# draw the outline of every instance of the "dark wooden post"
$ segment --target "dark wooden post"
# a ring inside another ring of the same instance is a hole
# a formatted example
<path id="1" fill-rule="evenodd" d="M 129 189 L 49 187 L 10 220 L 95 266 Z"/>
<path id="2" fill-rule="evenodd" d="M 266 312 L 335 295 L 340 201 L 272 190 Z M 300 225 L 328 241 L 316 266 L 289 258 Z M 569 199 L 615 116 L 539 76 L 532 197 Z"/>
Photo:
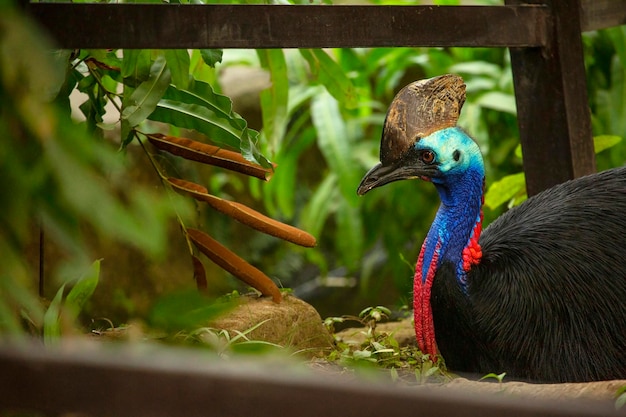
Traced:
<path id="1" fill-rule="evenodd" d="M 516 96 L 521 139 L 528 194 L 532 195 L 557 184 L 576 177 L 595 172 L 595 162 L 582 47 L 579 0 L 505 0 L 508 5 L 526 3 L 546 5 L 549 9 L 550 20 L 547 36 L 547 43 L 544 47 L 510 48 Z"/>

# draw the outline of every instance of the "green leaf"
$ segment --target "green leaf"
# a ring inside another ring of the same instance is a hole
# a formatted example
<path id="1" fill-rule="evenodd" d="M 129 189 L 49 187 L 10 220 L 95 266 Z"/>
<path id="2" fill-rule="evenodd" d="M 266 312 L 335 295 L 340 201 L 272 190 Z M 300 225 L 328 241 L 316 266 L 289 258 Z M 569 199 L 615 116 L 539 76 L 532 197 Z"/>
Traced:
<path id="1" fill-rule="evenodd" d="M 525 193 L 525 177 L 523 172 L 506 176 L 492 184 L 489 188 L 485 196 L 485 205 L 490 208 L 494 209 L 518 196 L 522 193 Z"/>
<path id="2" fill-rule="evenodd" d="M 325 222 L 331 211 L 336 208 L 335 201 L 340 197 L 336 186 L 337 178 L 335 174 L 331 173 L 324 179 L 312 195 L 303 211 L 301 220 L 302 228 L 314 236 L 320 236 Z"/>
<path id="3" fill-rule="evenodd" d="M 601 135 L 594 137 L 594 152 L 597 154 L 616 145 L 622 141 L 622 137 L 614 135 Z"/>
<path id="4" fill-rule="evenodd" d="M 502 67 L 496 64 L 484 61 L 473 61 L 469 62 L 465 62 L 459 63 L 454 65 L 449 68 L 449 72 L 454 73 L 474 75 L 485 75 L 490 79 L 497 80 L 501 78 L 502 74 Z"/>
<path id="5" fill-rule="evenodd" d="M 62 301 L 65 285 L 62 285 L 51 302 L 43 317 L 43 328 L 44 342 L 47 346 L 53 344 L 61 336 L 60 322 L 60 318 Z"/>
<path id="6" fill-rule="evenodd" d="M 195 290 L 187 290 L 165 295 L 157 300 L 151 309 L 148 318 L 150 325 L 154 327 L 170 331 L 190 330 L 207 325 L 211 319 L 215 319 L 221 314 L 233 307 L 236 304 L 232 302 L 217 302 L 206 297 Z"/>
<path id="7" fill-rule="evenodd" d="M 128 104 L 122 111 L 122 120 L 126 120 L 131 128 L 136 126 L 147 118 L 153 112 L 170 83 L 170 72 L 167 67 L 165 57 L 159 56 L 152 65 L 148 80 L 142 83 L 134 90 L 129 99 Z"/>
<path id="8" fill-rule="evenodd" d="M 121 68 L 121 74 L 123 78 L 131 78 L 140 81 L 144 81 L 149 77 L 151 64 L 150 54 L 150 50 L 146 49 L 137 50 L 135 49 L 125 49 L 123 52 L 123 56 Z"/>
<path id="9" fill-rule="evenodd" d="M 215 93 L 209 84 L 195 80 L 189 85 L 189 90 L 182 90 L 170 85 L 157 105 L 155 111 L 150 114 L 149 119 L 171 124 L 181 128 L 192 129 L 207 136 L 212 142 L 225 145 L 240 150 L 245 158 L 266 167 L 270 166 L 269 162 L 258 150 L 256 146 L 258 132 L 248 128 L 245 120 L 232 110 L 232 101 L 226 96 Z"/>
<path id="10" fill-rule="evenodd" d="M 502 383 L 505 376 L 506 376 L 506 372 L 504 372 L 500 374 L 490 373 L 486 375 L 485 375 L 481 378 L 478 380 L 480 381 L 491 378 L 498 380 L 499 383 Z"/>
<path id="11" fill-rule="evenodd" d="M 92 295 L 98 285 L 100 272 L 100 266 L 101 260 L 97 260 L 92 264 L 88 273 L 79 279 L 67 295 L 65 303 L 69 314 L 71 314 L 70 318 L 74 320 L 77 318 L 86 303 Z"/>
<path id="12" fill-rule="evenodd" d="M 122 64 L 122 60 L 116 55 L 115 51 L 111 50 L 99 49 L 90 49 L 86 51 L 88 56 L 110 67 L 114 67 L 119 68 Z"/>
<path id="13" fill-rule="evenodd" d="M 222 62 L 223 50 L 219 49 L 200 49 L 201 56 L 204 62 L 211 67 L 215 67 L 216 64 Z"/>
<path id="14" fill-rule="evenodd" d="M 353 206 L 358 205 L 358 197 L 355 191 L 360 179 L 360 175 L 355 169 L 356 164 L 352 160 L 352 153 L 346 126 L 339 109 L 338 102 L 325 91 L 314 97 L 311 106 L 311 115 L 318 137 L 318 145 L 330 168 L 337 175 L 341 192 L 345 199 Z"/>
<path id="15" fill-rule="evenodd" d="M 622 408 L 626 403 L 626 385 L 622 385 L 617 391 L 616 395 L 615 408 L 618 409 Z"/>
<path id="16" fill-rule="evenodd" d="M 350 270 L 355 270 L 359 264 L 363 253 L 364 237 L 364 232 L 360 210 L 356 207 L 349 204 L 341 197 L 339 200 L 339 206 L 336 213 L 337 226 L 336 235 L 336 240 L 337 248 L 346 267 Z"/>
<path id="17" fill-rule="evenodd" d="M 601 135 L 593 137 L 594 143 L 594 152 L 597 154 L 616 145 L 622 141 L 622 137 L 614 135 Z M 515 156 L 522 159 L 522 150 L 521 145 L 517 145 L 515 149 Z"/>
<path id="18" fill-rule="evenodd" d="M 283 138 L 288 119 L 287 115 L 289 92 L 289 84 L 287 76 L 287 68 L 284 54 L 281 49 L 258 49 L 257 53 L 262 67 L 270 72 L 270 87 L 261 91 L 260 96 L 263 124 L 263 130 L 266 137 L 274 150 L 276 149 Z"/>
<path id="19" fill-rule="evenodd" d="M 517 114 L 516 107 L 515 97 L 513 95 L 504 93 L 499 91 L 492 91 L 482 95 L 477 99 L 475 103 L 483 107 L 489 108 L 498 111 L 509 113 L 514 115 Z"/>
<path id="20" fill-rule="evenodd" d="M 300 49 L 299 51 L 309 64 L 311 71 L 327 89 L 330 94 L 349 110 L 358 106 L 358 96 L 353 83 L 346 75 L 343 70 L 324 50 L 318 49 Z"/>
<path id="21" fill-rule="evenodd" d="M 313 146 L 315 139 L 314 129 L 311 128 L 299 135 L 298 140 L 284 152 L 276 163 L 280 167 L 270 182 L 266 186 L 269 192 L 273 192 L 276 197 L 276 201 L 282 215 L 289 219 L 293 217 L 294 213 L 294 204 L 298 181 L 298 171 L 301 165 L 300 157 L 309 149 Z"/>
<path id="22" fill-rule="evenodd" d="M 189 82 L 190 58 L 188 50 L 183 49 L 169 49 L 164 51 L 166 62 L 171 74 L 171 82 L 180 89 L 187 89 Z"/>

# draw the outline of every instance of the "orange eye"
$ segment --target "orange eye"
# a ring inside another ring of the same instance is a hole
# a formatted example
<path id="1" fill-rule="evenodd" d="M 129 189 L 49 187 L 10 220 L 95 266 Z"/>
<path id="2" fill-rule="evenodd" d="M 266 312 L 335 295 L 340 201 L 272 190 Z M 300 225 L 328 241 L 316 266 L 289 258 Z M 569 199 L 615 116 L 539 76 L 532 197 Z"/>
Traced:
<path id="1" fill-rule="evenodd" d="M 430 151 L 424 151 L 421 155 L 421 159 L 424 163 L 429 164 L 433 163 L 435 158 L 435 156 L 434 152 Z"/>

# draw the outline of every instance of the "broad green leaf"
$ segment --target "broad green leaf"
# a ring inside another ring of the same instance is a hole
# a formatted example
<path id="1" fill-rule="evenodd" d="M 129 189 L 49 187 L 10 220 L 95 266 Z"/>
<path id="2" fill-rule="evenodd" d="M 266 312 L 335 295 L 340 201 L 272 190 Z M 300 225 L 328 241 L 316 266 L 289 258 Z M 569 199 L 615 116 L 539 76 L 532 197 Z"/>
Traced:
<path id="1" fill-rule="evenodd" d="M 204 82 L 211 84 L 217 83 L 217 79 L 218 77 L 216 69 L 206 64 L 202 56 L 200 50 L 191 50 L 190 68 L 190 72 L 192 80 Z"/>
<path id="2" fill-rule="evenodd" d="M 284 135 L 287 122 L 287 115 L 289 92 L 289 84 L 287 76 L 287 68 L 284 54 L 281 49 L 258 49 L 257 53 L 262 67 L 269 71 L 271 84 L 270 87 L 261 91 L 260 96 L 263 124 L 263 131 L 270 144 L 272 149 L 276 150 Z"/>
<path id="3" fill-rule="evenodd" d="M 346 75 L 340 66 L 323 50 L 319 49 L 300 49 L 299 51 L 308 62 L 312 72 L 326 88 L 330 94 L 338 100 L 344 106 L 349 109 L 356 108 L 358 104 L 358 96 L 353 83 Z"/>
<path id="4" fill-rule="evenodd" d="M 86 303 L 92 295 L 98 285 L 100 272 L 100 266 L 101 260 L 96 260 L 91 266 L 89 272 L 78 280 L 66 297 L 65 305 L 72 320 L 75 320 L 83 308 Z"/>
<path id="5" fill-rule="evenodd" d="M 616 395 L 615 406 L 616 410 L 618 410 L 626 405 L 626 385 L 622 385 L 617 391 L 615 395 Z"/>
<path id="6" fill-rule="evenodd" d="M 258 132 L 247 128 L 247 122 L 240 116 L 232 110 L 232 102 L 228 97 L 215 93 L 209 84 L 195 80 L 189 87 L 189 90 L 180 90 L 173 86 L 168 88 L 149 119 L 166 123 L 182 128 L 192 129 L 207 136 L 212 142 L 232 147 L 241 150 L 244 157 L 265 167 L 271 166 L 268 160 L 262 156 L 256 147 Z"/>
<path id="7" fill-rule="evenodd" d="M 223 302 L 217 302 L 206 297 L 195 290 L 188 290 L 166 295 L 158 299 L 152 307 L 148 319 L 151 325 L 157 328 L 178 332 L 182 330 L 190 330 L 205 326 L 210 320 L 215 319 L 220 315 L 232 308 L 235 304 L 231 301 Z"/>
<path id="8" fill-rule="evenodd" d="M 608 28 L 606 32 L 611 41 L 616 53 L 619 58 L 621 62 L 622 67 L 626 66 L 626 29 L 620 26 Z"/>
<path id="9" fill-rule="evenodd" d="M 502 67 L 496 64 L 484 61 L 472 61 L 470 62 L 465 62 L 459 63 L 454 65 L 449 68 L 449 72 L 454 73 L 466 74 L 473 75 L 484 75 L 491 79 L 495 80 L 499 79 L 502 75 Z"/>
<path id="10" fill-rule="evenodd" d="M 155 109 L 160 100 L 170 83 L 170 73 L 167 67 L 165 57 L 159 56 L 152 65 L 149 78 L 138 86 L 132 93 L 127 105 L 122 112 L 122 120 L 127 120 L 130 127 L 134 127 L 145 120 Z"/>
<path id="11" fill-rule="evenodd" d="M 65 285 L 62 285 L 51 302 L 43 316 L 43 328 L 44 342 L 47 346 L 52 344 L 61 336 L 60 322 L 60 318 L 63 294 Z"/>
<path id="12" fill-rule="evenodd" d="M 345 265 L 350 270 L 356 270 L 363 252 L 364 233 L 360 210 L 356 207 L 348 203 L 341 197 L 338 202 L 339 206 L 336 213 L 337 225 L 336 236 L 337 248 Z"/>
<path id="13" fill-rule="evenodd" d="M 491 91 L 480 96 L 475 102 L 477 104 L 483 107 L 489 108 L 491 109 L 508 113 L 515 115 L 517 113 L 516 108 L 515 97 L 512 95 L 497 91 Z"/>
<path id="14" fill-rule="evenodd" d="M 622 137 L 613 135 L 602 135 L 594 137 L 594 151 L 596 154 L 601 152 L 616 145 L 622 141 Z"/>
<path id="15" fill-rule="evenodd" d="M 150 76 L 151 60 L 151 51 L 147 49 L 142 49 L 138 50 L 134 49 L 125 49 L 123 52 L 123 56 L 121 70 L 121 74 L 124 79 L 131 78 L 136 81 L 145 81 Z M 133 87 L 137 85 L 134 83 Z"/>
<path id="16" fill-rule="evenodd" d="M 115 163 L 121 162 L 120 156 L 109 149 L 100 151 L 97 156 L 104 161 L 94 161 L 92 142 L 75 140 L 65 143 L 58 140 L 46 142 L 44 148 L 46 159 L 48 163 L 57 167 L 54 175 L 55 181 L 62 186 L 58 191 L 59 198 L 63 199 L 65 208 L 73 216 L 79 218 L 88 217 L 96 230 L 140 248 L 147 254 L 158 255 L 165 249 L 166 220 L 172 215 L 172 204 L 166 199 L 160 199 L 154 194 L 145 189 L 138 188 L 124 196 L 125 202 L 120 201 L 120 197 L 109 192 L 111 180 L 94 172 L 94 165 L 107 162 L 107 168 L 112 169 Z M 183 207 L 190 208 L 182 205 L 178 209 L 183 217 Z M 68 130 L 72 127 L 67 125 Z"/>
<path id="17" fill-rule="evenodd" d="M 317 134 L 319 147 L 332 171 L 337 174 L 340 189 L 343 196 L 353 206 L 357 205 L 357 195 L 355 191 L 360 179 L 354 167 L 358 164 L 353 163 L 352 152 L 345 123 L 339 110 L 338 102 L 325 91 L 314 98 L 311 105 L 311 115 Z"/>
<path id="18" fill-rule="evenodd" d="M 159 121 L 172 124 L 181 128 L 192 129 L 209 137 L 212 142 L 228 146 L 236 149 L 240 148 L 240 137 L 244 132 L 239 130 L 231 124 L 226 119 L 222 118 L 210 109 L 204 106 L 177 101 L 163 99 L 159 103 L 157 108 L 154 113 L 149 116 L 151 120 Z"/>
<path id="19" fill-rule="evenodd" d="M 285 150 L 276 161 L 278 167 L 280 167 L 270 182 L 265 185 L 268 189 L 268 193 L 272 193 L 276 197 L 276 202 L 281 211 L 281 215 L 289 219 L 294 216 L 294 205 L 296 194 L 298 187 L 298 173 L 301 163 L 300 157 L 315 143 L 315 131 L 311 127 L 309 130 L 299 135 L 298 140 Z"/>
<path id="20" fill-rule="evenodd" d="M 522 193 L 525 193 L 525 177 L 523 172 L 506 176 L 492 184 L 489 188 L 485 196 L 485 205 L 490 208 L 494 209 L 516 197 Z"/>
<path id="21" fill-rule="evenodd" d="M 222 62 L 223 50 L 219 49 L 200 49 L 201 56 L 204 62 L 211 67 L 215 67 L 216 64 Z"/>
<path id="22" fill-rule="evenodd" d="M 337 192 L 337 177 L 333 174 L 329 174 L 317 188 L 309 200 L 303 211 L 301 221 L 302 228 L 314 236 L 320 236 L 325 222 L 330 214 L 336 207 L 335 201 L 340 197 Z"/>
<path id="23" fill-rule="evenodd" d="M 164 53 L 167 64 L 171 74 L 171 81 L 178 89 L 187 89 L 189 82 L 190 56 L 188 51 L 184 49 L 166 49 Z"/>
<path id="24" fill-rule="evenodd" d="M 270 181 L 262 185 L 263 192 L 259 189 L 257 198 L 263 197 L 264 203 L 270 216 L 283 218 L 288 220 L 294 218 L 296 197 L 301 194 L 301 190 L 298 185 L 299 179 L 299 172 L 301 168 L 301 156 L 305 152 L 315 143 L 315 129 L 309 126 L 306 130 L 302 131 L 296 129 L 297 133 L 297 139 L 290 141 L 289 145 L 282 148 L 281 152 L 277 154 L 274 161 L 279 168 L 275 171 L 274 175 Z M 295 119 L 294 123 L 297 124 L 301 120 L 305 118 L 309 120 L 306 113 Z"/>
<path id="25" fill-rule="evenodd" d="M 97 49 L 91 49 L 86 51 L 90 57 L 107 66 L 116 68 L 120 68 L 122 64 L 122 60 L 117 56 L 115 52 L 111 50 Z"/>
<path id="26" fill-rule="evenodd" d="M 616 145 L 622 141 L 622 137 L 614 135 L 601 135 L 593 137 L 594 143 L 594 152 L 597 154 Z M 522 150 L 521 145 L 517 145 L 515 149 L 515 156 L 522 159 Z"/>

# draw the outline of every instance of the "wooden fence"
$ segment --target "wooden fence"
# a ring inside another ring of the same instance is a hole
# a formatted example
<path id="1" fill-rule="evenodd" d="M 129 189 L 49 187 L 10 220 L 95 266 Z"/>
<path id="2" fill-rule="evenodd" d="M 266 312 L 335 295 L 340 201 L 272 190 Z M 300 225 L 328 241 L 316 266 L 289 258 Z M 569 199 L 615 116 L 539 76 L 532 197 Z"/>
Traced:
<path id="1" fill-rule="evenodd" d="M 270 359 L 264 361 L 218 360 L 200 352 L 171 348 L 166 350 L 152 346 L 127 344 L 120 346 L 99 346 L 72 343 L 60 349 L 47 349 L 31 344 L 2 345 L 0 349 L 0 412 L 10 410 L 36 410 L 50 415 L 136 417 L 212 416 L 227 417 L 440 417 L 581 417 L 625 415 L 616 411 L 612 402 L 587 402 L 579 400 L 555 401 L 516 398 L 506 394 L 477 394 L 448 388 L 405 386 L 346 377 L 338 372 L 313 372 L 300 366 Z"/>
<path id="2" fill-rule="evenodd" d="M 626 23 L 626 0 L 506 0 L 504 6 L 336 6 L 316 5 L 294 6 L 255 5 L 82 4 L 24 3 L 25 8 L 44 26 L 63 48 L 271 48 L 449 46 L 484 47 L 510 47 L 521 140 L 528 191 L 531 195 L 563 181 L 596 171 L 580 31 L 599 29 Z"/>

